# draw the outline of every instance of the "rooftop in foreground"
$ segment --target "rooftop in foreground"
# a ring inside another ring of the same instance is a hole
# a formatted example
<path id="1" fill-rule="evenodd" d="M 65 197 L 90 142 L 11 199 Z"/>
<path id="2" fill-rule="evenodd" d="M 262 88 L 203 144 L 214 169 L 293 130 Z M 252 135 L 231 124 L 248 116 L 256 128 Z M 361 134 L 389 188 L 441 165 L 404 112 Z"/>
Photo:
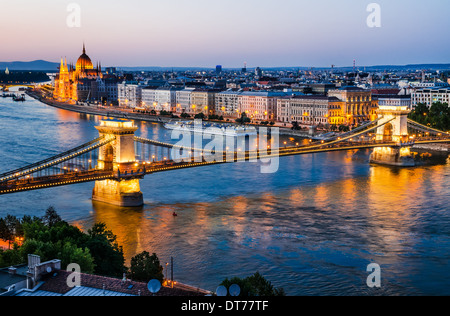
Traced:
<path id="1" fill-rule="evenodd" d="M 212 293 L 208 291 L 182 284 L 177 282 L 173 282 L 173 286 L 162 286 L 159 292 L 155 294 L 151 293 L 148 288 L 147 282 L 143 282 L 79 273 L 79 286 L 69 287 L 68 281 L 75 279 L 72 272 L 61 270 L 61 260 L 54 260 L 42 263 L 39 256 L 28 255 L 28 264 L 2 269 L 0 269 L 0 296 L 181 296 L 185 297 L 200 296 L 205 296 Z"/>
<path id="2" fill-rule="evenodd" d="M 43 279 L 43 283 L 39 288 L 37 294 L 47 295 L 50 293 L 57 294 L 61 296 L 152 296 L 147 287 L 147 283 L 131 281 L 124 281 L 120 279 L 86 274 L 81 274 L 81 286 L 73 288 L 68 287 L 67 282 L 70 272 L 61 270 Z M 183 286 L 179 286 L 175 283 L 174 288 L 166 287 L 161 287 L 161 290 L 154 296 L 204 296 L 208 294 L 206 291 L 192 288 L 189 290 Z"/>

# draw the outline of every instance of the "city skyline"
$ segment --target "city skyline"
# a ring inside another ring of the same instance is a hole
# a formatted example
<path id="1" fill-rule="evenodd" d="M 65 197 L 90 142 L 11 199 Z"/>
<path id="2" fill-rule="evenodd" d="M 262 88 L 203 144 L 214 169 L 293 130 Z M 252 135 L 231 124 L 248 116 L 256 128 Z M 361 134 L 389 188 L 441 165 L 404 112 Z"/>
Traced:
<path id="1" fill-rule="evenodd" d="M 223 3 L 213 3 L 204 0 L 186 1 L 171 0 L 163 3 L 151 2 L 143 4 L 133 0 L 127 2 L 113 1 L 92 3 L 82 0 L 76 3 L 80 9 L 80 27 L 68 27 L 67 22 L 71 2 L 46 0 L 38 3 L 24 0 L 19 2 L 8 2 L 1 5 L 2 11 L 7 12 L 2 19 L 2 27 L 15 31 L 2 34 L 3 42 L 7 42 L 0 61 L 17 61 L 48 60 L 57 62 L 62 56 L 73 61 L 76 56 L 66 55 L 78 50 L 85 41 L 88 53 L 105 66 L 132 67 L 214 67 L 219 64 L 226 68 L 241 68 L 246 61 L 249 68 L 260 67 L 349 67 L 355 58 L 358 66 L 450 63 L 447 53 L 450 44 L 442 40 L 450 23 L 445 17 L 445 7 L 450 7 L 448 1 L 432 0 L 433 5 L 417 1 L 377 2 L 380 6 L 381 27 L 369 27 L 367 23 L 369 2 L 349 0 L 337 3 L 325 0 L 313 3 L 287 0 L 282 5 L 270 0 L 256 2 L 251 0 L 239 4 L 234 0 Z"/>

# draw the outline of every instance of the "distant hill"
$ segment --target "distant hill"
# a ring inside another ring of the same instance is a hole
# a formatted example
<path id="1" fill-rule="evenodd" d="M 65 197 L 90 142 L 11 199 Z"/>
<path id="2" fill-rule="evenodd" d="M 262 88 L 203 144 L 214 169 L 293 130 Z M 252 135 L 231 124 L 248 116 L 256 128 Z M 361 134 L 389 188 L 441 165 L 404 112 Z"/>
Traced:
<path id="1" fill-rule="evenodd" d="M 161 71 L 205 71 L 214 69 L 211 67 L 169 67 L 149 66 L 144 66 L 140 67 L 116 67 L 119 69 L 124 71 L 128 71 L 132 72 L 137 71 L 156 71 L 154 72 Z"/>
<path id="2" fill-rule="evenodd" d="M 388 65 L 366 66 L 357 66 L 357 70 L 362 70 L 374 72 L 379 71 L 419 71 L 424 70 L 428 71 L 445 70 L 450 70 L 450 64 L 412 64 L 408 65 Z M 337 67 L 333 69 L 339 71 L 352 71 L 354 67 Z M 325 68 L 320 68 L 314 68 L 317 70 L 330 70 L 332 69 L 327 67 Z"/>
<path id="3" fill-rule="evenodd" d="M 8 62 L 0 62 L 0 72 L 4 71 L 7 66 L 9 70 L 23 71 L 25 70 L 32 71 L 41 71 L 54 72 L 58 71 L 59 63 L 50 62 L 42 60 L 35 60 L 37 61 L 24 62 L 20 61 Z M 450 64 L 413 64 L 409 65 L 389 65 L 367 66 L 358 66 L 356 69 L 370 71 L 406 71 L 427 70 L 431 71 L 436 70 L 450 70 Z M 126 71 L 187 71 L 187 70 L 194 71 L 206 71 L 216 69 L 212 67 L 161 67 L 155 66 L 151 67 L 145 66 L 139 67 L 116 67 L 119 69 Z M 331 70 L 331 67 L 309 67 L 300 66 L 296 67 L 261 67 L 262 69 L 275 71 L 278 70 L 289 70 L 294 71 L 315 69 L 316 70 Z M 339 67 L 333 68 L 337 71 L 352 71 L 353 67 L 350 66 L 346 67 Z M 224 68 L 224 70 L 240 70 L 240 68 Z M 248 71 L 253 71 L 255 68 L 248 68 Z"/>
<path id="4" fill-rule="evenodd" d="M 25 71 L 15 70 L 11 70 L 8 75 L 4 71 L 0 71 L 0 84 L 19 83 L 29 84 L 34 83 L 38 83 L 47 82 L 51 80 L 44 71 L 31 71 L 29 70 Z"/>
<path id="5" fill-rule="evenodd" d="M 43 71 L 54 72 L 58 70 L 59 64 L 60 63 L 55 63 L 42 60 L 35 60 L 37 61 L 24 62 L 20 61 L 6 62 L 0 62 L 0 71 L 4 71 L 7 67 L 10 70 L 15 71 L 13 70 L 20 71 L 26 70 L 31 71 Z"/>
<path id="6" fill-rule="evenodd" d="M 450 64 L 412 64 L 410 65 L 387 65 L 365 66 L 358 66 L 357 69 L 375 72 L 378 71 L 409 71 L 426 70 L 430 71 L 441 70 L 450 70 Z M 186 70 L 195 71 L 204 71 L 213 70 L 216 68 L 210 67 L 146 67 L 117 67 L 120 69 L 126 71 L 188 71 Z M 261 67 L 261 69 L 268 71 L 282 71 L 280 70 L 288 71 L 311 70 L 311 69 L 318 70 L 331 70 L 331 67 L 309 67 L 299 66 L 297 67 Z M 335 67 L 334 70 L 348 72 L 353 70 L 353 66 L 349 66 L 345 67 Z M 224 70 L 239 70 L 242 68 L 226 68 L 225 66 Z M 255 68 L 248 68 L 247 71 L 254 71 Z"/>

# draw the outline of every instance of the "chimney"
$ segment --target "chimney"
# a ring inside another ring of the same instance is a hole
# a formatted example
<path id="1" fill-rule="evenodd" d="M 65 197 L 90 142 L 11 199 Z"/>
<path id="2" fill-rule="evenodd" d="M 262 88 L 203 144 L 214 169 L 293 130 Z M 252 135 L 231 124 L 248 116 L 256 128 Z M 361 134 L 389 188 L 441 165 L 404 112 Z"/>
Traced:
<path id="1" fill-rule="evenodd" d="M 57 271 L 61 270 L 61 260 L 54 260 L 42 263 L 35 264 L 40 260 L 40 256 L 29 255 L 29 268 L 27 274 L 27 289 L 33 289 L 40 280 L 44 277 L 48 275 Z"/>
<path id="2" fill-rule="evenodd" d="M 29 254 L 28 257 L 28 267 L 29 269 L 33 269 L 33 268 L 41 263 L 40 256 L 36 255 Z"/>

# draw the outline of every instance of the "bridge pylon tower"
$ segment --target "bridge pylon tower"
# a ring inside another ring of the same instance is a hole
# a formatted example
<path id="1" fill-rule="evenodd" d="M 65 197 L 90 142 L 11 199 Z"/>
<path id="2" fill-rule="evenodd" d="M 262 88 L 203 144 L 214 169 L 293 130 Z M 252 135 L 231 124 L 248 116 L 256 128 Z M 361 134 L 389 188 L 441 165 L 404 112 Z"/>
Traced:
<path id="1" fill-rule="evenodd" d="M 380 127 L 377 129 L 376 136 L 376 141 L 385 142 L 392 142 L 396 144 L 390 147 L 376 147 L 371 155 L 370 162 L 375 163 L 396 166 L 410 167 L 415 165 L 410 149 L 414 143 L 409 141 L 408 128 L 408 114 L 410 113 L 410 109 L 406 106 L 380 106 L 377 112 L 378 116 L 381 117 L 379 123 Z"/>
<path id="2" fill-rule="evenodd" d="M 137 207 L 143 205 L 143 195 L 140 189 L 139 179 L 143 177 L 142 173 L 136 172 L 135 168 L 136 160 L 134 141 L 135 133 L 138 129 L 131 121 L 114 119 L 100 120 L 100 126 L 96 127 L 100 135 L 109 138 L 115 138 L 112 142 L 100 148 L 98 160 L 98 169 L 113 172 L 114 178 L 95 182 L 95 186 L 92 197 L 93 200 L 124 207 Z"/>

